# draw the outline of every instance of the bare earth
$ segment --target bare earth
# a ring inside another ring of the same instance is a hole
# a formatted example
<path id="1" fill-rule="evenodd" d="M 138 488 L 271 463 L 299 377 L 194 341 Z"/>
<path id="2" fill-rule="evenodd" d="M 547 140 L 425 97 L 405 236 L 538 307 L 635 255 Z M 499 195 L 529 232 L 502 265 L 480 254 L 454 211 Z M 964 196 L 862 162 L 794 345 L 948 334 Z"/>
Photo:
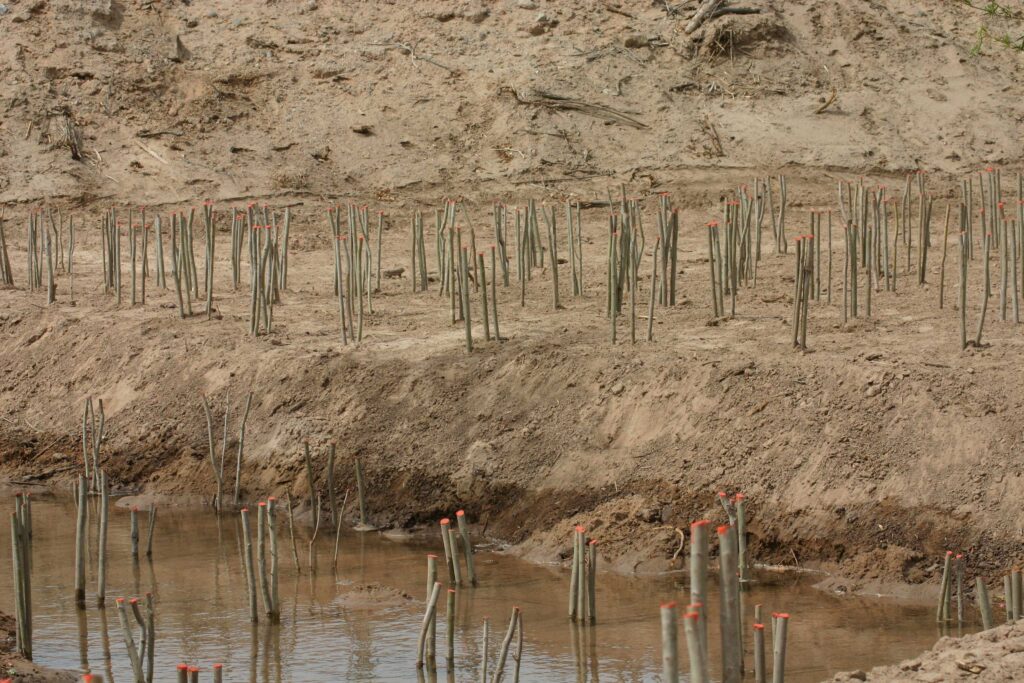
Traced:
<path id="1" fill-rule="evenodd" d="M 838 673 L 832 680 L 836 682 L 869 681 L 875 682 L 942 683 L 949 681 L 961 681 L 998 682 L 1020 680 L 1024 664 L 1024 626 L 1018 622 L 961 638 L 942 637 L 932 650 L 917 658 L 905 661 L 898 665 L 875 668 L 868 672 L 861 671 Z"/>
<path id="2" fill-rule="evenodd" d="M 16 287 L 0 291 L 0 477 L 65 487 L 80 470 L 80 420 L 86 396 L 105 399 L 104 466 L 123 491 L 212 497 L 201 395 L 232 404 L 233 424 L 248 390 L 254 393 L 241 480 L 246 497 L 308 493 L 300 444 L 308 439 L 321 468 L 328 443 L 338 444 L 340 489 L 352 487 L 351 455 L 364 457 L 373 524 L 413 527 L 464 506 L 486 531 L 536 561 L 559 559 L 577 522 L 590 528 L 610 565 L 622 571 L 666 569 L 689 520 L 718 514 L 716 491 L 744 491 L 752 502 L 752 552 L 764 563 L 822 567 L 837 573 L 828 586 L 847 591 L 931 594 L 945 548 L 966 552 L 969 575 L 993 576 L 1020 559 L 1019 530 L 1024 524 L 1019 329 L 990 303 L 983 347 L 959 351 L 955 241 L 951 239 L 944 308 L 938 309 L 942 225 L 946 204 L 957 202 L 960 177 L 994 163 L 1013 188 L 1024 145 L 1022 54 L 995 38 L 1024 33 L 1020 16 L 993 16 L 959 3 L 750 1 L 760 14 L 724 16 L 689 36 L 682 32 L 695 3 L 499 2 L 348 3 L 223 1 L 8 0 L 0 24 L 0 188 Z M 864 177 L 896 194 L 918 169 L 937 198 L 926 286 L 901 264 L 897 291 L 875 294 L 873 317 L 842 323 L 842 242 L 835 217 L 832 301 L 811 304 L 807 354 L 790 346 L 794 256 L 774 254 L 768 227 L 756 286 L 739 292 L 736 317 L 714 319 L 708 294 L 706 220 L 720 217 L 720 200 L 755 178 L 784 172 L 789 183 L 788 233 L 804 232 L 809 210 L 836 210 L 836 182 Z M 178 318 L 172 293 L 147 282 L 147 302 L 133 308 L 103 292 L 97 223 L 104 208 L 146 205 L 150 215 L 186 209 L 209 197 L 220 210 L 256 201 L 294 212 L 289 281 L 271 336 L 248 336 L 248 287 L 231 291 L 226 210 L 219 222 L 213 317 Z M 503 343 L 482 341 L 469 356 L 433 281 L 427 293 L 410 292 L 408 223 L 416 208 L 428 213 L 428 265 L 435 276 L 430 214 L 447 196 L 465 200 L 481 250 L 491 243 L 490 203 L 580 200 L 584 211 L 585 294 L 573 299 L 562 265 L 562 310 L 551 310 L 551 271 L 536 271 L 522 307 L 515 287 L 498 291 Z M 630 344 L 627 315 L 612 347 L 604 307 L 608 191 L 624 186 L 653 212 L 656 193 L 668 192 L 681 209 L 680 306 L 655 309 L 654 343 L 645 342 L 649 260 L 642 269 L 637 344 Z M 407 269 L 375 292 L 362 345 L 340 345 L 326 206 L 349 201 L 386 212 L 382 269 Z M 79 223 L 73 307 L 67 275 L 59 275 L 57 305 L 25 290 L 24 225 L 31 207 L 56 206 Z M 73 159 L 61 132 L 65 112 L 82 133 L 81 160 Z M 973 332 L 980 306 L 979 262 L 972 265 L 968 318 Z M 585 111 L 553 108 L 545 93 L 578 100 Z"/>

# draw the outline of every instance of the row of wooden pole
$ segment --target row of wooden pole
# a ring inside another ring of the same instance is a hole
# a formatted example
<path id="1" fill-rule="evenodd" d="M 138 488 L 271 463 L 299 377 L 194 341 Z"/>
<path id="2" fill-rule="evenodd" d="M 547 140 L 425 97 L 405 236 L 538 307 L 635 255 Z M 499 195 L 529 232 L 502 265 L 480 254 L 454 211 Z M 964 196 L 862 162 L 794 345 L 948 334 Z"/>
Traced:
<path id="1" fill-rule="evenodd" d="M 730 498 L 723 492 L 719 492 L 719 499 L 730 523 L 716 527 L 719 552 L 720 591 L 719 626 L 721 641 L 721 680 L 726 683 L 737 683 L 744 675 L 741 586 L 751 580 L 750 569 L 751 564 L 746 539 L 746 497 L 740 493 Z M 700 520 L 691 524 L 689 568 L 690 584 L 690 602 L 680 616 L 676 601 L 665 602 L 661 608 L 662 632 L 663 680 L 674 683 L 680 679 L 678 648 L 678 620 L 682 617 L 690 665 L 689 678 L 693 683 L 710 683 L 708 653 L 708 565 L 710 520 Z M 784 678 L 786 630 L 789 614 L 772 614 L 773 654 L 773 681 L 780 683 Z M 762 683 L 766 680 L 766 665 L 761 608 L 758 604 L 755 608 L 753 631 L 755 681 Z"/>
<path id="2" fill-rule="evenodd" d="M 456 513 L 458 532 L 453 528 L 450 518 L 444 518 L 439 522 L 445 558 L 445 577 L 448 583 L 446 606 L 446 660 L 449 671 L 455 671 L 455 611 L 456 587 L 476 586 L 478 582 L 472 542 L 465 512 L 459 509 Z M 438 575 L 438 555 L 427 554 L 427 603 L 417 643 L 416 665 L 418 671 L 433 671 L 437 664 L 437 646 L 436 642 L 438 602 L 444 589 Z M 518 635 L 518 645 L 512 656 L 513 664 L 511 682 L 518 683 L 523 646 L 522 614 L 519 607 L 513 607 L 508 627 L 499 649 L 495 667 L 490 670 L 489 619 L 484 619 L 482 638 L 482 652 L 480 682 L 485 683 L 500 683 L 505 680 L 505 671 L 512 641 Z M 461 565 L 459 554 L 465 557 L 465 572 Z M 417 675 L 422 679 L 422 673 Z"/>
<path id="3" fill-rule="evenodd" d="M 259 604 L 257 600 L 257 588 L 261 596 L 265 613 L 271 623 L 280 623 L 280 603 L 278 585 L 278 549 L 276 519 L 276 499 L 271 497 L 266 501 L 259 502 L 257 520 L 255 565 L 248 507 L 240 510 L 244 545 L 244 559 L 250 619 L 254 623 L 259 622 Z M 268 552 L 269 544 L 269 563 L 267 558 Z"/>
<path id="4" fill-rule="evenodd" d="M 16 639 L 16 651 L 25 658 L 31 660 L 33 655 L 32 640 L 33 628 L 32 583 L 31 579 L 33 558 L 32 549 L 32 536 L 31 495 L 18 493 L 15 497 L 15 509 L 11 516 L 11 526 L 13 579 L 15 599 Z"/>

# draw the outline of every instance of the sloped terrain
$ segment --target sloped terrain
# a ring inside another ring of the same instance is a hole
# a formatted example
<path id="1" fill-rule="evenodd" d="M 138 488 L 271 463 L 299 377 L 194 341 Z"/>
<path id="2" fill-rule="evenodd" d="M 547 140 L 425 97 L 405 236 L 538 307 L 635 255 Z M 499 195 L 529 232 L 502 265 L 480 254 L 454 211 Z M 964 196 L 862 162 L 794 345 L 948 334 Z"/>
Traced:
<path id="1" fill-rule="evenodd" d="M 146 0 L 12 0 L 0 21 L 4 31 L 0 137 L 0 202 L 33 202 L 45 199 L 166 204 L 204 197 L 348 197 L 389 199 L 422 192 L 483 198 L 544 192 L 602 191 L 619 182 L 660 189 L 695 169 L 744 168 L 763 172 L 794 165 L 814 168 L 823 182 L 831 171 L 896 172 L 918 169 L 958 174 L 984 163 L 1013 164 L 1021 157 L 1021 52 L 997 42 L 1023 32 L 1019 18 L 992 15 L 962 3 L 751 1 L 758 14 L 721 16 L 691 36 L 683 32 L 695 4 L 567 2 L 185 2 Z M 82 138 L 79 162 L 64 143 L 63 113 L 76 123 Z M 582 102 L 584 111 L 560 108 L 544 94 Z M 834 103 L 816 114 L 835 92 Z"/>
<path id="2" fill-rule="evenodd" d="M 696 4 L 508 1 L 488 3 L 9 0 L 0 16 L 0 190 L 16 271 L 25 265 L 22 227 L 30 206 L 53 205 L 85 222 L 76 253 L 76 305 L 71 307 L 62 275 L 55 307 L 21 285 L 0 292 L 0 474 L 17 480 L 65 485 L 79 470 L 81 410 L 86 396 L 104 399 L 108 422 L 103 463 L 122 490 L 212 497 L 201 396 L 230 397 L 234 421 L 247 390 L 254 393 L 242 479 L 245 495 L 308 493 L 300 445 L 309 439 L 320 464 L 328 442 L 338 444 L 341 486 L 351 487 L 351 455 L 366 461 L 371 517 L 377 525 L 413 526 L 465 505 L 486 532 L 541 562 L 560 558 L 572 523 L 585 523 L 602 541 L 602 554 L 620 571 L 667 568 L 682 528 L 694 517 L 717 514 L 716 491 L 745 491 L 752 503 L 752 548 L 760 561 L 840 570 L 833 589 L 871 591 L 934 580 L 936 560 L 950 546 L 968 552 L 970 574 L 993 575 L 1020 557 L 1022 456 L 1019 328 L 991 313 L 985 346 L 960 352 L 948 267 L 946 308 L 936 308 L 939 263 L 933 259 L 923 288 L 902 270 L 900 291 L 878 295 L 873 319 L 841 321 L 842 241 L 837 237 L 833 302 L 811 307 L 811 353 L 795 353 L 788 340 L 793 258 L 768 254 L 757 287 L 740 293 L 737 317 L 715 320 L 707 295 L 705 223 L 732 189 L 773 172 L 787 174 L 794 231 L 811 209 L 834 208 L 836 180 L 858 177 L 900 188 L 906 173 L 923 169 L 940 206 L 956 201 L 960 177 L 990 163 L 1002 167 L 1007 182 L 1019 168 L 1024 139 L 1019 12 L 984 12 L 965 3 L 750 1 L 757 14 L 723 15 L 689 36 L 684 30 Z M 436 291 L 411 295 L 408 275 L 383 280 L 362 346 L 340 347 L 331 289 L 332 257 L 323 211 L 330 203 L 354 201 L 385 211 L 383 269 L 408 265 L 407 221 L 415 209 L 435 209 L 445 197 L 461 197 L 482 226 L 489 201 L 578 199 L 584 206 L 587 294 L 551 311 L 549 272 L 540 273 L 521 307 L 517 291 L 499 291 L 504 343 L 482 344 L 469 356 Z M 209 197 L 220 209 L 257 200 L 294 211 L 292 279 L 270 337 L 247 336 L 248 292 L 231 290 L 225 247 L 218 250 L 214 320 L 177 318 L 171 293 L 151 286 L 146 306 L 117 306 L 102 289 L 97 218 L 108 205 L 147 205 L 151 213 L 182 209 Z M 640 198 L 668 191 L 683 211 L 680 306 L 656 313 L 655 343 L 609 345 L 603 298 L 606 198 L 621 186 Z M 972 279 L 971 321 L 981 284 Z"/>

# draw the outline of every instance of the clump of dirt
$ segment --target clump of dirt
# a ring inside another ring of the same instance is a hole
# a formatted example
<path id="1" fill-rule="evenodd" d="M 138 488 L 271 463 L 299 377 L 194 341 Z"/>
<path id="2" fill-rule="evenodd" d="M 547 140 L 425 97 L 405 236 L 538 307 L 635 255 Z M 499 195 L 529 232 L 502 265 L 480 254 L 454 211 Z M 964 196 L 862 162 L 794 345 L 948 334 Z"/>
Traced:
<path id="1" fill-rule="evenodd" d="M 376 583 L 366 583 L 347 586 L 337 599 L 344 607 L 358 609 L 378 609 L 384 606 L 393 606 L 403 604 L 413 600 L 412 596 L 402 591 Z"/>
<path id="2" fill-rule="evenodd" d="M 781 55 L 788 47 L 788 43 L 791 38 L 790 32 L 780 15 L 773 12 L 769 14 L 760 14 L 745 16 L 728 16 L 712 23 L 703 36 L 698 36 L 698 43 L 701 55 L 707 58 L 734 58 L 738 54 L 753 58 L 761 59 Z"/>

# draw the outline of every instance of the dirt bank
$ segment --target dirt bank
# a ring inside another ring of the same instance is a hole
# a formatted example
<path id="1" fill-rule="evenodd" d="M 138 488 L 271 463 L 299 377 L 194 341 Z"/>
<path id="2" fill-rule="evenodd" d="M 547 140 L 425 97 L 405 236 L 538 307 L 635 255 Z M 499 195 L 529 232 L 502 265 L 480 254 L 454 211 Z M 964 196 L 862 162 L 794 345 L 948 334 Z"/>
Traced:
<path id="1" fill-rule="evenodd" d="M 15 620 L 8 615 L 0 613 L 0 676 L 9 677 L 19 683 L 72 683 L 79 678 L 71 672 L 57 670 L 38 666 L 16 654 Z"/>
<path id="2" fill-rule="evenodd" d="M 940 683 L 963 680 L 987 682 L 999 682 L 1019 679 L 1020 673 L 1024 668 L 1024 626 L 1018 623 L 1004 626 L 961 638 L 942 637 L 932 650 L 914 658 L 893 666 L 878 667 L 869 671 L 844 672 L 836 675 L 832 680 L 838 682 L 854 681 Z"/>
<path id="3" fill-rule="evenodd" d="M 735 319 L 714 320 L 707 297 L 700 232 L 687 229 L 681 243 L 682 305 L 656 311 L 655 343 L 609 345 L 601 288 L 600 212 L 586 212 L 589 293 L 552 312 L 550 273 L 538 273 L 521 308 L 516 291 L 498 288 L 504 343 L 482 343 L 468 356 L 436 290 L 411 295 L 407 277 L 382 281 L 362 346 L 340 346 L 331 290 L 331 259 L 315 209 L 297 206 L 289 291 L 275 311 L 275 332 L 267 338 L 247 335 L 248 293 L 231 291 L 226 254 L 217 265 L 216 316 L 178 319 L 170 292 L 150 286 L 146 306 L 120 306 L 103 291 L 96 233 L 85 232 L 76 250 L 76 305 L 41 306 L 42 296 L 19 289 L 0 290 L 0 347 L 4 376 L 0 445 L 5 477 L 65 484 L 80 469 L 80 417 L 86 396 L 104 399 L 107 420 L 102 462 L 120 489 L 213 496 L 201 395 L 211 396 L 218 426 L 226 391 L 232 407 L 228 482 L 233 479 L 234 432 L 245 392 L 254 391 L 242 475 L 243 495 L 308 495 L 301 443 L 311 443 L 320 491 L 328 443 L 339 445 L 338 496 L 352 486 L 352 455 L 361 455 L 366 465 L 371 519 L 380 527 L 428 523 L 463 506 L 489 535 L 508 540 L 534 559 L 552 560 L 565 550 L 570 524 L 583 522 L 602 540 L 605 557 L 620 569 L 665 568 L 679 541 L 673 529 L 701 516 L 721 516 L 715 492 L 744 490 L 751 501 L 752 548 L 761 562 L 840 567 L 853 591 L 874 581 L 927 582 L 945 547 L 966 550 L 972 571 L 994 572 L 1017 556 L 1012 540 L 1023 515 L 1014 504 L 1021 486 L 1021 436 L 1013 418 L 1023 399 L 1013 368 L 1022 346 L 1018 328 L 991 316 L 985 348 L 959 351 L 955 311 L 937 309 L 935 288 L 909 285 L 876 296 L 874 317 L 842 325 L 840 296 L 814 307 L 809 327 L 813 353 L 794 353 L 788 338 L 791 257 L 768 255 L 761 265 L 758 287 L 741 292 Z M 404 264 L 406 247 L 400 217 L 417 203 L 392 207 L 382 253 L 384 270 Z M 827 201 L 829 188 L 816 188 L 794 175 L 794 204 L 803 208 Z M 684 224 L 693 226 L 709 209 L 684 209 Z M 728 188 L 735 179 L 727 174 L 708 181 Z"/>

